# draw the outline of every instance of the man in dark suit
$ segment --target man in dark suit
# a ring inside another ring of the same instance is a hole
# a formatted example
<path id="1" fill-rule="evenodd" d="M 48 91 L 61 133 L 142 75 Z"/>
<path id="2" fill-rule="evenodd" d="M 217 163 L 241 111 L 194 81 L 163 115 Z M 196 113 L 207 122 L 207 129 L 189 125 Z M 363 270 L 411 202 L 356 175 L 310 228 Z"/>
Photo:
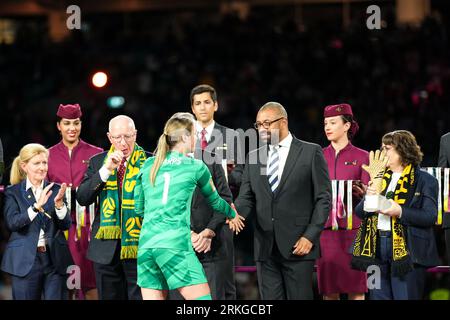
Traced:
<path id="1" fill-rule="evenodd" d="M 442 137 L 441 136 L 438 162 L 438 166 L 444 168 L 450 168 L 450 133 L 446 133 Z M 450 213 L 444 213 L 443 216 L 442 226 L 444 230 L 447 255 L 448 262 L 450 263 Z"/>
<path id="2" fill-rule="evenodd" d="M 88 250 L 87 257 L 94 262 L 96 281 L 100 300 L 142 300 L 141 292 L 137 285 L 137 266 L 136 262 L 137 246 L 141 224 L 136 222 L 133 200 L 135 183 L 133 183 L 138 172 L 145 160 L 150 154 L 142 150 L 136 143 L 136 131 L 133 119 L 126 116 L 121 115 L 112 119 L 109 124 L 109 131 L 107 135 L 112 145 L 109 151 L 101 153 L 92 157 L 89 162 L 89 166 L 77 193 L 77 201 L 83 206 L 87 206 L 99 199 L 99 209 L 95 217 L 92 227 L 92 234 Z M 117 216 L 115 228 L 116 234 L 109 233 L 111 216 Z M 130 217 L 124 218 L 125 209 L 129 213 Z M 125 199 L 123 198 L 125 194 L 130 195 Z M 104 226 L 105 231 L 101 232 Z"/>
<path id="3" fill-rule="evenodd" d="M 4 165 L 3 152 L 3 148 L 2 143 L 0 138 L 0 185 L 2 182 L 2 180 L 4 172 Z"/>
<path id="4" fill-rule="evenodd" d="M 219 164 L 224 168 L 225 176 L 232 191 L 237 195 L 241 181 L 244 160 L 241 152 L 242 150 L 238 136 L 236 131 L 218 124 L 214 119 L 214 115 L 218 108 L 217 94 L 215 89 L 211 85 L 202 84 L 192 88 L 190 96 L 192 110 L 196 117 L 197 121 L 197 144 L 194 155 L 196 159 L 201 159 L 208 165 Z M 216 235 L 216 242 L 222 245 L 225 253 L 225 258 L 220 261 L 221 266 L 218 271 L 224 280 L 225 290 L 225 300 L 236 300 L 236 290 L 234 278 L 234 251 L 233 234 L 229 228 L 221 228 L 220 234 Z M 208 152 L 203 153 L 204 149 Z"/>
<path id="5" fill-rule="evenodd" d="M 225 287 L 226 278 L 220 272 L 223 268 L 224 263 L 227 258 L 227 249 L 226 244 L 219 236 L 224 233 L 222 229 L 228 228 L 225 224 L 225 217 L 221 214 L 212 210 L 201 194 L 197 187 L 192 200 L 191 215 L 191 228 L 194 237 L 198 234 L 202 236 L 198 238 L 197 243 L 193 243 L 198 257 L 205 271 L 213 300 L 226 300 Z M 216 188 L 220 196 L 229 203 L 232 204 L 232 199 L 231 192 L 228 186 L 222 166 L 218 164 L 207 165 L 211 173 Z"/>
<path id="6" fill-rule="evenodd" d="M 267 102 L 258 112 L 255 125 L 262 141 L 268 143 L 256 150 L 249 153 L 247 157 L 239 195 L 235 203 L 238 212 L 245 217 L 255 210 L 254 251 L 257 268 L 258 281 L 261 298 L 266 300 L 293 299 L 313 299 L 312 278 L 315 259 L 320 255 L 319 238 L 329 213 L 331 197 L 331 185 L 325 160 L 320 146 L 296 139 L 289 133 L 287 112 L 282 105 L 276 102 Z"/>

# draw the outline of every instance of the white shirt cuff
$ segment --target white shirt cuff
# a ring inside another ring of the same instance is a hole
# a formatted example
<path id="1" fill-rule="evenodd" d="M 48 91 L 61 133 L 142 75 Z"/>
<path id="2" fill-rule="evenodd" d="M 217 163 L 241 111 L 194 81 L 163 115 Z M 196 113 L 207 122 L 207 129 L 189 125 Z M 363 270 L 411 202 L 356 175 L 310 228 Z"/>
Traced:
<path id="1" fill-rule="evenodd" d="M 106 182 L 112 173 L 111 171 L 110 171 L 103 165 L 100 169 L 99 171 L 100 177 L 103 182 Z"/>
<path id="2" fill-rule="evenodd" d="M 35 212 L 32 208 L 32 206 L 30 206 L 27 211 L 28 213 L 29 218 L 32 222 L 38 214 L 38 212 Z"/>
<path id="3" fill-rule="evenodd" d="M 64 219 L 67 213 L 67 205 L 66 207 L 65 203 L 61 209 L 58 209 L 55 207 L 56 214 L 59 219 L 62 220 Z"/>

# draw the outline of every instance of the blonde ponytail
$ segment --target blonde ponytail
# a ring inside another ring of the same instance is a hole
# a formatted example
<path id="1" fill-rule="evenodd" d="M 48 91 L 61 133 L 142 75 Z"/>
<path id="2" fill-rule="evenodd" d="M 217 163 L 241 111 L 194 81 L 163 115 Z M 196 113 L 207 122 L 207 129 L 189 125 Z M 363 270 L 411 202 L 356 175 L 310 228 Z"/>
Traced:
<path id="1" fill-rule="evenodd" d="M 194 122 L 194 118 L 192 114 L 183 112 L 178 112 L 173 115 L 166 123 L 164 128 L 164 132 L 159 138 L 157 147 L 155 151 L 155 160 L 152 166 L 150 173 L 150 183 L 154 186 L 157 174 L 169 151 L 180 141 L 183 134 L 187 134 L 190 135 L 193 131 Z"/>
<path id="2" fill-rule="evenodd" d="M 14 185 L 19 183 L 26 178 L 26 174 L 25 173 L 22 169 L 20 165 L 21 159 L 20 161 L 20 156 L 17 156 L 14 160 L 11 168 L 10 177 L 10 182 L 13 186 Z"/>
<path id="3" fill-rule="evenodd" d="M 166 135 L 163 133 L 159 138 L 157 147 L 155 151 L 155 160 L 152 166 L 150 174 L 150 180 L 152 185 L 154 186 L 155 181 L 157 173 L 158 172 L 160 167 L 165 159 L 167 154 L 169 150 L 169 146 L 167 142 Z"/>

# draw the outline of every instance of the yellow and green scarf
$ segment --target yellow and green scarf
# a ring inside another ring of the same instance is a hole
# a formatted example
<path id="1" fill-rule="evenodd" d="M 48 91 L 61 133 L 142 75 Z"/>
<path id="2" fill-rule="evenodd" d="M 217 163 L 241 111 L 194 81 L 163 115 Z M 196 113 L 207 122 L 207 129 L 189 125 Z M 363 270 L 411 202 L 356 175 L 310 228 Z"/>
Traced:
<path id="1" fill-rule="evenodd" d="M 136 259 L 140 232 L 142 224 L 142 219 L 135 214 L 134 197 L 134 189 L 136 182 L 135 180 L 140 169 L 143 165 L 146 159 L 145 151 L 139 146 L 136 143 L 134 149 L 129 159 L 123 181 L 121 198 L 119 200 L 117 177 L 117 170 L 115 170 L 108 179 L 103 189 L 100 194 L 100 226 L 95 238 L 108 240 L 117 239 L 121 239 L 121 250 L 120 259 Z M 111 146 L 107 156 L 105 158 L 104 162 L 114 150 L 114 146 Z"/>
<path id="2" fill-rule="evenodd" d="M 351 267 L 365 272 L 370 265 L 378 265 L 380 264 L 376 256 L 378 214 L 374 213 L 363 220 L 359 228 L 356 236 L 352 256 Z M 394 276 L 398 277 L 402 277 L 412 270 L 412 262 L 406 246 L 405 229 L 396 217 L 391 217 L 392 235 L 392 250 L 393 254 L 391 271 Z M 408 205 L 413 197 L 415 191 L 417 179 L 417 172 L 418 168 L 413 167 L 411 164 L 405 167 L 399 180 L 398 181 L 394 192 L 389 192 L 386 196 L 386 192 L 392 177 L 392 171 L 388 170 L 384 174 L 381 194 L 393 200 L 400 205 Z"/>

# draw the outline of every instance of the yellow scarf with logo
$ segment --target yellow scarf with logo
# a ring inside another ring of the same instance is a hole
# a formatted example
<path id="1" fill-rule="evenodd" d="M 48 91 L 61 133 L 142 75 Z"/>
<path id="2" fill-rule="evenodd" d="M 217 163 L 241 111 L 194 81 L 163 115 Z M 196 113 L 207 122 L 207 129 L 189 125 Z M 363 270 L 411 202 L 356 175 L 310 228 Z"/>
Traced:
<path id="1" fill-rule="evenodd" d="M 379 265 L 379 261 L 376 258 L 377 230 L 378 218 L 378 213 L 366 216 L 359 228 L 355 239 L 351 262 L 352 268 L 365 272 L 370 265 Z M 391 271 L 394 276 L 402 277 L 412 270 L 412 262 L 406 246 L 405 230 L 401 223 L 398 221 L 397 217 L 391 217 L 392 235 L 392 267 Z M 384 173 L 381 194 L 401 205 L 408 205 L 412 198 L 416 187 L 417 173 L 418 168 L 413 167 L 411 164 L 405 167 L 399 180 L 398 181 L 394 192 L 390 192 L 386 195 L 387 188 L 392 178 L 392 171 L 389 170 Z"/>
<path id="2" fill-rule="evenodd" d="M 116 169 L 108 179 L 103 189 L 100 194 L 100 226 L 95 238 L 98 239 L 121 239 L 121 250 L 120 259 L 136 259 L 140 232 L 142 225 L 142 218 L 138 217 L 135 212 L 134 199 L 134 188 L 136 184 L 136 178 L 146 159 L 145 151 L 139 146 L 136 143 L 134 149 L 129 159 L 124 177 L 121 197 L 119 200 L 117 177 Z M 105 161 L 114 150 L 114 146 L 111 146 L 107 156 L 105 157 Z"/>

